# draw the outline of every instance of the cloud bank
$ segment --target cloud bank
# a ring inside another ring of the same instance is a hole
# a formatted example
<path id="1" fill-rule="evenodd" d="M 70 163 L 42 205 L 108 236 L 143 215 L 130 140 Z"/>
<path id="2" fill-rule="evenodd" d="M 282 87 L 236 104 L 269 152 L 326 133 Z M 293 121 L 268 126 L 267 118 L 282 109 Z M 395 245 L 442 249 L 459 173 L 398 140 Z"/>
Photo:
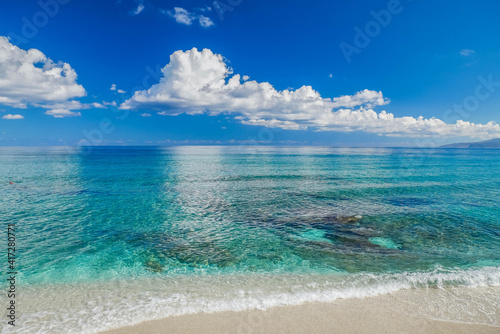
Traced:
<path id="1" fill-rule="evenodd" d="M 45 114 L 58 118 L 80 116 L 81 112 L 75 112 L 71 110 L 78 110 L 96 108 L 105 108 L 113 103 L 83 103 L 71 99 L 86 96 L 86 90 L 76 82 L 77 78 L 76 72 L 68 63 L 60 62 L 54 62 L 37 49 L 24 50 L 10 43 L 8 38 L 0 36 L 0 103 L 11 107 L 25 109 L 30 105 L 34 107 L 48 109 Z M 10 118 L 2 117 L 4 119 L 24 119 L 21 115 L 9 115 Z M 112 85 L 111 90 L 116 90 L 116 85 Z M 120 93 L 125 92 L 121 90 L 116 91 Z"/>
<path id="2" fill-rule="evenodd" d="M 210 115 L 217 115 L 223 113 L 234 114 L 236 119 L 245 124 L 300 130 L 333 131 L 349 132 L 354 131 L 361 131 L 389 136 L 414 137 L 428 137 L 433 136 L 454 137 L 492 138 L 500 135 L 500 126 L 494 122 L 483 124 L 476 124 L 460 120 L 453 124 L 448 124 L 438 118 L 410 117 L 397 117 L 385 111 L 375 112 L 373 108 L 388 104 L 389 100 L 380 92 L 365 89 L 354 94 L 331 98 L 324 98 L 310 86 L 303 86 L 296 90 L 276 90 L 269 82 L 245 81 L 228 67 L 222 56 L 207 49 L 200 51 L 194 48 L 187 51 L 176 51 L 170 57 L 170 62 L 162 70 L 163 76 L 159 83 L 146 90 L 136 91 L 132 97 L 120 105 L 121 109 L 145 109 L 154 110 L 163 115 L 177 115 L 183 113 L 192 115 L 206 113 Z"/>
<path id="3" fill-rule="evenodd" d="M 86 92 L 84 88 L 76 82 L 77 78 L 76 72 L 68 63 L 60 62 L 56 63 L 49 59 L 40 51 L 36 49 L 24 50 L 12 45 L 6 37 L 0 36 L 0 104 L 18 108 L 26 108 L 28 103 L 42 103 L 61 102 L 72 98 L 85 96 Z"/>

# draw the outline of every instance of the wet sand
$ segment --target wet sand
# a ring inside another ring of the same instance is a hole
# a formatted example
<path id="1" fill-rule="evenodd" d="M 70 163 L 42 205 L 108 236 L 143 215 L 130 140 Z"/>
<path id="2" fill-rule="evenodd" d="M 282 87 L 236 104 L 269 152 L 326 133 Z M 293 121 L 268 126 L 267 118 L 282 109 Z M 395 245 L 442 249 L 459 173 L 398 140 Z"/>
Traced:
<path id="1" fill-rule="evenodd" d="M 311 303 L 295 306 L 277 307 L 264 310 L 253 310 L 237 312 L 222 312 L 210 314 L 203 313 L 170 317 L 163 319 L 144 322 L 140 324 L 103 332 L 107 334 L 131 334 L 152 333 L 187 334 L 202 333 L 206 334 L 241 333 L 255 334 L 274 333 L 292 334 L 315 333 L 346 333 L 399 333 L 500 333 L 498 306 L 495 301 L 498 296 L 499 288 L 488 288 L 484 289 L 456 289 L 451 292 L 437 290 L 409 290 L 374 297 L 337 300 L 331 303 Z"/>

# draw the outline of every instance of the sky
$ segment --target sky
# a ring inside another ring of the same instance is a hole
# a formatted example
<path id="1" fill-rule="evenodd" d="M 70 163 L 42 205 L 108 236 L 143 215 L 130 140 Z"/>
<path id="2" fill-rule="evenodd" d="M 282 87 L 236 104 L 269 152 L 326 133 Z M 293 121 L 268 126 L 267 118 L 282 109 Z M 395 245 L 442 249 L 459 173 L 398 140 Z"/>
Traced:
<path id="1" fill-rule="evenodd" d="M 492 0 L 461 1 L 401 0 L 298 1 L 224 0 L 209 1 L 195 0 L 162 1 L 158 0 L 42 0 L 38 1 L 5 1 L 0 4 L 0 146 L 68 145 L 318 145 L 341 146 L 404 146 L 433 147 L 455 142 L 487 140 L 500 137 L 500 23 L 500 2 Z"/>

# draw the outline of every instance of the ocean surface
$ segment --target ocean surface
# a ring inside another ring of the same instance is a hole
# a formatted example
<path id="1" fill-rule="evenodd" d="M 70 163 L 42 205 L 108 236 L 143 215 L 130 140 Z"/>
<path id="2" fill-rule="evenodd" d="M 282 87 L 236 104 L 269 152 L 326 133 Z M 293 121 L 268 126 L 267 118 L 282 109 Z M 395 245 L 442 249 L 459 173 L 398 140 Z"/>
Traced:
<path id="1" fill-rule="evenodd" d="M 176 147 L 0 148 L 0 221 L 2 225 L 2 240 L 6 244 L 7 224 L 16 224 L 16 251 L 18 324 L 14 330 L 2 320 L 2 333 L 90 333 L 172 315 L 257 308 L 378 295 L 405 289 L 489 288 L 500 285 L 500 150 L 472 149 L 418 149 L 229 146 L 225 147 Z M 487 315 L 498 309 L 498 298 L 475 301 Z M 469 317 L 467 321 L 500 326 L 500 319 L 494 314 L 488 317 Z M 6 292 L 7 256 L 3 254 L 1 289 Z M 6 293 L 2 293 L 2 314 L 5 320 Z"/>

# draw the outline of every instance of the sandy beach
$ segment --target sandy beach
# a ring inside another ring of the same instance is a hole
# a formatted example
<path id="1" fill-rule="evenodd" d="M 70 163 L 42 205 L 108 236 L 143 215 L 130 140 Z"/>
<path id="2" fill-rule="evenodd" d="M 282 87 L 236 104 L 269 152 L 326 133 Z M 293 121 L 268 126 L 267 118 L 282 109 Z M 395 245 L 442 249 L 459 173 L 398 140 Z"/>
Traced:
<path id="1" fill-rule="evenodd" d="M 477 301 L 498 298 L 499 288 L 488 288 L 486 289 L 456 289 L 452 291 L 440 290 L 409 290 L 387 295 L 358 299 L 358 298 L 338 300 L 332 303 L 310 303 L 297 306 L 277 307 L 266 310 L 254 310 L 238 312 L 222 312 L 210 314 L 196 314 L 172 317 L 159 320 L 145 322 L 140 324 L 103 332 L 107 334 L 167 333 L 171 334 L 218 333 L 289 333 L 293 334 L 306 333 L 435 333 L 500 333 L 498 314 L 498 305 L 481 305 Z"/>
<path id="2" fill-rule="evenodd" d="M 221 0 L 171 1 L 149 0 L 36 0 L 0 2 L 0 245 L 3 251 L 0 275 L 0 334 L 341 334 L 500 333 L 500 1 L 461 1 L 365 0 L 349 1 Z"/>

